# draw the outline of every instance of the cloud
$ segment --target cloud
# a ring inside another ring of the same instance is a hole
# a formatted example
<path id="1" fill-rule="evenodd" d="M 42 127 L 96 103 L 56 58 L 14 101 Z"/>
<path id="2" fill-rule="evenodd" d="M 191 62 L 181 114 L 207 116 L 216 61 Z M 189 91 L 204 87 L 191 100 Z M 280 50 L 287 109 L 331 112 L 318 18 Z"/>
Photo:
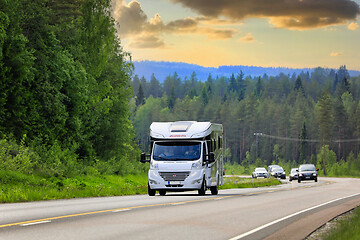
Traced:
<path id="1" fill-rule="evenodd" d="M 246 42 L 254 42 L 255 40 L 254 35 L 253 37 L 252 33 L 247 33 L 244 37 L 240 39 L 241 41 Z"/>
<path id="2" fill-rule="evenodd" d="M 324 27 L 332 25 L 345 24 L 350 20 L 354 20 L 360 13 L 359 5 L 355 1 L 349 0 L 255 0 L 206 0 L 168 0 L 175 3 L 179 3 L 186 7 L 191 9 L 207 17 L 216 18 L 223 16 L 235 20 L 241 20 L 247 18 L 267 18 L 276 27 L 297 30 L 301 30 Z"/>
<path id="3" fill-rule="evenodd" d="M 359 28 L 359 27 L 358 23 L 354 22 L 352 22 L 346 27 L 350 30 L 353 30 L 354 31 Z"/>
<path id="4" fill-rule="evenodd" d="M 136 48 L 165 48 L 165 43 L 162 36 L 165 34 L 196 34 L 205 35 L 209 39 L 225 39 L 232 38 L 237 32 L 237 30 L 229 28 L 216 28 L 207 24 L 210 22 L 217 23 L 219 26 L 221 22 L 225 24 L 233 23 L 233 21 L 223 20 L 215 20 L 204 17 L 193 18 L 189 17 L 172 21 L 165 24 L 159 14 L 155 14 L 155 17 L 149 19 L 142 9 L 140 3 L 134 0 L 126 4 L 125 0 L 113 0 L 113 17 L 118 23 L 119 28 L 118 30 L 120 37 L 130 39 L 130 46 Z"/>
<path id="5" fill-rule="evenodd" d="M 343 55 L 343 52 L 332 52 L 329 54 L 331 57 L 335 57 Z"/>
<path id="6" fill-rule="evenodd" d="M 142 36 L 137 37 L 130 43 L 130 47 L 137 48 L 164 48 L 165 46 L 165 44 L 162 39 L 153 35 L 147 35 L 149 36 L 144 35 Z"/>
<path id="7" fill-rule="evenodd" d="M 135 34 L 138 34 L 142 32 L 144 26 L 147 22 L 147 17 L 141 8 L 140 3 L 136 1 L 132 1 L 126 5 L 124 0 L 120 0 L 116 1 L 113 1 L 113 15 L 119 24 L 119 34 L 124 37 Z"/>

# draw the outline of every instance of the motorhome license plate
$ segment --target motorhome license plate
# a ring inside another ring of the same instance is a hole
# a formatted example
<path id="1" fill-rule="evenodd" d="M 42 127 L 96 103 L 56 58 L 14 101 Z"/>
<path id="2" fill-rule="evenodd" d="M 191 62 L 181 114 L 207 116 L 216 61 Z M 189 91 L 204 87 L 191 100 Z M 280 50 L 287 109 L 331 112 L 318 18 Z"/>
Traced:
<path id="1" fill-rule="evenodd" d="M 168 185 L 179 185 L 182 183 L 179 181 L 168 181 Z"/>

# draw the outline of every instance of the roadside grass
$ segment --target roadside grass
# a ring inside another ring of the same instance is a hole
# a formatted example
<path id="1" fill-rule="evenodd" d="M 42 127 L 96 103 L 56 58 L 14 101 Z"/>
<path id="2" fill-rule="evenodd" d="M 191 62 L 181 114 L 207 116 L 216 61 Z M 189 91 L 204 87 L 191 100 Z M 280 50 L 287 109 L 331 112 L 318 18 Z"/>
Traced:
<path id="1" fill-rule="evenodd" d="M 281 184 L 281 181 L 277 179 L 273 178 L 255 179 L 251 178 L 231 177 L 228 177 L 224 178 L 224 184 L 219 188 L 222 189 L 241 188 L 248 188 L 261 187 L 277 185 Z"/>
<path id="2" fill-rule="evenodd" d="M 360 207 L 357 207 L 352 214 L 345 218 L 338 221 L 335 227 L 325 234 L 322 238 L 322 239 L 327 240 L 344 240 L 342 239 L 351 240 L 356 240 L 360 239 Z"/>
<path id="3" fill-rule="evenodd" d="M 23 202 L 47 200 L 93 197 L 118 196 L 124 195 L 147 194 L 147 175 L 130 175 L 126 176 L 106 175 L 87 176 L 87 175 L 70 178 L 61 179 L 56 177 L 46 178 L 39 176 L 21 173 L 13 171 L 0 170 L 0 203 L 6 203 Z M 281 184 L 280 180 L 272 179 L 257 179 L 234 177 L 225 178 L 224 186 L 220 186 L 220 189 L 261 187 L 266 186 Z"/>
<path id="4" fill-rule="evenodd" d="M 147 175 L 141 176 L 129 175 L 125 177 L 113 175 L 85 176 L 81 176 L 72 178 L 61 179 L 53 177 L 49 178 L 44 178 L 40 176 L 30 175 L 20 173 L 11 171 L 0 170 L 0 203 L 8 203 L 46 200 L 57 199 L 83 198 L 86 197 L 96 197 L 113 196 L 126 195 L 143 194 L 147 193 Z"/>

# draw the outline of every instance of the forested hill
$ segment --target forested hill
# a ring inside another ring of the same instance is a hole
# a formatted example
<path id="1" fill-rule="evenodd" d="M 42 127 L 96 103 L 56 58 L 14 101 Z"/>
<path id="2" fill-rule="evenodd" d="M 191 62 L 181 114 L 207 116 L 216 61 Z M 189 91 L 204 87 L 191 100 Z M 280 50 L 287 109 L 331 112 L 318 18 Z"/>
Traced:
<path id="1" fill-rule="evenodd" d="M 251 172 L 253 167 L 266 166 L 273 163 L 282 165 L 288 170 L 292 167 L 297 167 L 301 163 L 315 163 L 322 171 L 336 175 L 360 175 L 360 75 L 352 78 L 344 65 L 338 69 L 315 68 L 311 73 L 307 72 L 289 75 L 281 73 L 275 76 L 246 76 L 240 72 L 233 72 L 229 78 L 224 76 L 217 78 L 213 75 L 209 75 L 204 82 L 198 77 L 198 73 L 194 72 L 183 78 L 175 72 L 166 77 L 162 83 L 153 75 L 149 78 L 134 76 L 132 83 L 135 94 L 133 124 L 141 146 L 145 152 L 149 149 L 149 127 L 152 121 L 169 121 L 186 120 L 207 121 L 223 123 L 226 141 L 226 162 L 240 163 L 242 167 L 247 168 L 246 172 Z M 263 133 L 257 136 L 253 133 Z"/>
<path id="2" fill-rule="evenodd" d="M 214 77 L 230 77 L 234 73 L 239 73 L 241 70 L 245 76 L 262 76 L 265 74 L 269 76 L 274 76 L 278 75 L 282 73 L 286 75 L 291 75 L 295 74 L 298 75 L 302 72 L 306 73 L 307 72 L 311 73 L 315 70 L 311 68 L 302 68 L 294 69 L 296 68 L 274 67 L 244 66 L 220 66 L 216 68 L 212 67 L 205 67 L 198 65 L 179 62 L 151 61 L 134 61 L 135 73 L 140 77 L 144 76 L 146 79 L 150 79 L 151 75 L 154 74 L 157 79 L 162 83 L 166 78 L 166 77 L 176 72 L 180 78 L 184 79 L 185 77 L 189 77 L 194 72 L 196 72 L 197 76 L 200 81 L 206 81 L 210 73 Z M 360 71 L 348 70 L 351 77 L 360 75 Z"/>

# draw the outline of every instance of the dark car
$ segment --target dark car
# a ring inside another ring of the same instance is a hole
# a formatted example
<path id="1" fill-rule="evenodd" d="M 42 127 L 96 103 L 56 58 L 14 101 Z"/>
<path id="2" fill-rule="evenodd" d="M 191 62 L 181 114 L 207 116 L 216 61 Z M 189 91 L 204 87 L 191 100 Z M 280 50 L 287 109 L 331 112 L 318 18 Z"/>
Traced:
<path id="1" fill-rule="evenodd" d="M 297 179 L 298 179 L 298 168 L 292 168 L 289 175 L 289 181 L 291 181 Z"/>
<path id="2" fill-rule="evenodd" d="M 318 172 L 317 174 L 318 168 L 317 170 L 314 164 L 303 164 L 299 166 L 298 175 L 298 183 L 305 180 L 313 180 L 316 182 L 317 182 Z"/>
<path id="3" fill-rule="evenodd" d="M 269 165 L 268 168 L 269 175 L 271 171 L 273 168 L 278 168 L 281 166 L 277 165 Z"/>
<path id="4" fill-rule="evenodd" d="M 278 166 L 276 167 L 272 167 L 270 171 L 270 176 L 277 178 L 286 179 L 286 175 L 284 169 L 282 167 Z"/>

